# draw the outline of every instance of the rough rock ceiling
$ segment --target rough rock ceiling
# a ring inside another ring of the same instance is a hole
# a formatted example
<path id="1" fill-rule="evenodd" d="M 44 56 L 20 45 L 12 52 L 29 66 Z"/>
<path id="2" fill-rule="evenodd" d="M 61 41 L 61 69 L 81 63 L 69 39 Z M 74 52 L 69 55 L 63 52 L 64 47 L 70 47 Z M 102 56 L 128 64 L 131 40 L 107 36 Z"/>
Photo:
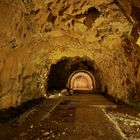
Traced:
<path id="1" fill-rule="evenodd" d="M 98 71 L 102 76 L 102 91 L 107 90 L 109 94 L 116 98 L 124 100 L 128 99 L 139 103 L 140 65 L 139 66 L 140 58 L 139 60 L 140 47 L 135 43 L 139 37 L 139 7 L 140 9 L 139 1 L 125 0 L 72 0 L 4 0 L 0 0 L 0 10 L 1 8 L 0 17 L 0 106 L 3 107 L 16 106 L 25 101 L 42 96 L 46 93 L 46 87 L 48 74 L 49 74 L 51 65 L 56 63 L 65 57 L 73 58 L 77 57 L 89 59 L 96 66 Z"/>

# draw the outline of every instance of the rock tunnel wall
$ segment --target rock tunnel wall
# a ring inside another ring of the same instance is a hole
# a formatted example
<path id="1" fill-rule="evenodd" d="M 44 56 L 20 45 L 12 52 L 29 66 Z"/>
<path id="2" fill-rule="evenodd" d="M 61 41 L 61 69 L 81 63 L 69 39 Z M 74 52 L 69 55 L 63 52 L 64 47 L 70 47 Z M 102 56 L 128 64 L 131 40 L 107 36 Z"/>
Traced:
<path id="1" fill-rule="evenodd" d="M 66 57 L 72 58 L 76 57 L 83 58 L 85 57 L 91 60 L 101 74 L 102 76 L 102 87 L 106 87 L 108 94 L 116 98 L 123 100 L 128 100 L 139 103 L 140 101 L 140 57 L 139 59 L 140 49 L 136 42 L 139 36 L 135 37 L 134 31 L 138 31 L 135 23 L 138 22 L 134 14 L 129 13 L 127 8 L 122 4 L 127 1 L 99 0 L 82 0 L 84 1 L 76 0 L 13 0 L 0 0 L 0 10 L 1 8 L 0 17 L 0 108 L 7 108 L 7 107 L 20 105 L 23 102 L 46 95 L 48 77 L 52 64 L 54 64 Z"/>

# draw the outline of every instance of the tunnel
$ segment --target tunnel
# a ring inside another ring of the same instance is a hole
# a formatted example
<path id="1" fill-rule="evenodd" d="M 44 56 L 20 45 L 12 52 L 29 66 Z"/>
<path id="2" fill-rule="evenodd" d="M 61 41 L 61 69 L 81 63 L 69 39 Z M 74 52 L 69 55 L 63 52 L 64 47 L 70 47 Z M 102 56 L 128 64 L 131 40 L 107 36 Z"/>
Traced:
<path id="1" fill-rule="evenodd" d="M 66 87 L 69 91 L 70 89 L 74 90 L 87 90 L 85 91 L 92 90 L 96 90 L 100 91 L 101 89 L 101 77 L 98 70 L 93 61 L 86 57 L 81 57 L 83 58 L 77 57 L 69 58 L 65 57 L 67 58 L 63 58 L 56 63 L 51 65 L 50 71 L 48 76 L 47 85 L 47 91 L 58 90 L 66 89 Z"/>
<path id="2" fill-rule="evenodd" d="M 68 88 L 74 90 L 95 90 L 95 80 L 93 76 L 89 71 L 88 71 L 81 70 L 77 71 L 71 74 L 70 78 L 69 76 L 68 84 Z"/>

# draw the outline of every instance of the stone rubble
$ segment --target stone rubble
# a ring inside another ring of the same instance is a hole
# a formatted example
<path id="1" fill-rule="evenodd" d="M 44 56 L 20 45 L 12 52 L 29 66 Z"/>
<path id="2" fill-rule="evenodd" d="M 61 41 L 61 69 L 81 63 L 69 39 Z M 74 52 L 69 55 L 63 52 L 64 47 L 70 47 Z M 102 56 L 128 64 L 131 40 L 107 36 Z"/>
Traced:
<path id="1" fill-rule="evenodd" d="M 117 113 L 111 112 L 108 113 L 108 114 L 113 120 L 117 122 L 118 125 L 122 131 L 126 136 L 129 140 L 134 139 L 139 139 L 140 137 L 140 118 L 135 117 L 133 116 L 129 116 L 131 115 L 115 112 Z"/>

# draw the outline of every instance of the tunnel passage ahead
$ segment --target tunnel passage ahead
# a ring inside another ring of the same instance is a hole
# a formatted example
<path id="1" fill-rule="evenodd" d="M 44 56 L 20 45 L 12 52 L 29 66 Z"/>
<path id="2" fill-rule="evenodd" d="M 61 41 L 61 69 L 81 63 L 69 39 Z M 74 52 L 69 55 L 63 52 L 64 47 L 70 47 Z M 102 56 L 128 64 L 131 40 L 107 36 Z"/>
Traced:
<path id="1" fill-rule="evenodd" d="M 49 74 L 47 80 L 46 85 L 47 83 L 47 91 L 60 90 L 67 88 L 69 89 L 78 90 L 87 90 L 94 91 L 92 90 L 101 91 L 101 75 L 96 65 L 93 61 L 86 57 L 80 58 L 81 57 L 66 58 L 62 58 L 62 59 L 56 63 L 51 65 Z"/>
<path id="2" fill-rule="evenodd" d="M 69 89 L 78 90 L 94 90 L 95 88 L 95 81 L 93 76 L 90 72 L 86 71 L 77 71 L 72 74 L 71 75 L 68 81 L 68 85 Z"/>

